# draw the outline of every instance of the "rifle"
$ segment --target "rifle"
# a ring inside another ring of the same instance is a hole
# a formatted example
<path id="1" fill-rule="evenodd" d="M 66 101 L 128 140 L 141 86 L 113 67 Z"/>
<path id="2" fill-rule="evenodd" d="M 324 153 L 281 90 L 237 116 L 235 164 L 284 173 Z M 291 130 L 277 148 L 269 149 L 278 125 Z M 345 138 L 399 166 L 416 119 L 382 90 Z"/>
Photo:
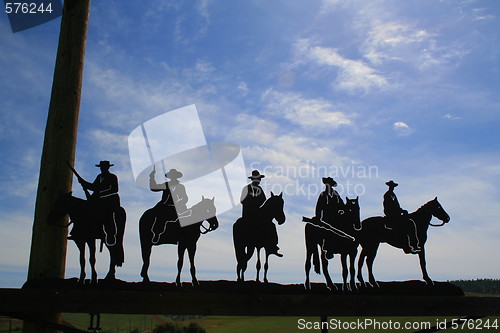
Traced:
<path id="1" fill-rule="evenodd" d="M 355 242 L 355 238 L 347 233 L 344 232 L 336 228 L 335 228 L 328 224 L 320 220 L 316 217 L 311 218 L 302 216 L 302 221 L 310 224 L 316 227 L 318 227 L 324 229 L 337 235 L 338 236 L 349 239 Z"/>
<path id="2" fill-rule="evenodd" d="M 91 197 L 91 196 L 88 190 L 88 189 L 83 186 L 82 181 L 84 181 L 84 180 L 78 173 L 71 165 L 67 160 L 66 163 L 73 173 L 77 178 L 80 184 L 82 184 L 82 187 L 85 193 L 85 195 L 88 201 Z"/>

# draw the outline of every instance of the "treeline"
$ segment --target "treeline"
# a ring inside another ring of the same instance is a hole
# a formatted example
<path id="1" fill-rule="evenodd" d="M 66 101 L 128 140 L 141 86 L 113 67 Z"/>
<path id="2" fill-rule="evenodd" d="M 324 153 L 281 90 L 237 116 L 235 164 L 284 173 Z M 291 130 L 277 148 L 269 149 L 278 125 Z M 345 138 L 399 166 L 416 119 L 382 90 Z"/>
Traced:
<path id="1" fill-rule="evenodd" d="M 464 280 L 448 281 L 451 283 L 461 288 L 465 292 L 469 292 L 489 294 L 500 294 L 500 279 L 478 279 L 474 280 Z"/>

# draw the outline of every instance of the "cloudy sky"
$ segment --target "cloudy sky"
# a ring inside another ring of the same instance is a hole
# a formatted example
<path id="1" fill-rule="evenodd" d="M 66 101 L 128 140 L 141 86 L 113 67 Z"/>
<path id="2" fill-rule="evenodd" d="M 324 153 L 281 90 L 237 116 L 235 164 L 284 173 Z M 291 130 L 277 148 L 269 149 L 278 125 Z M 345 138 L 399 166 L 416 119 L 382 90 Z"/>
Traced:
<path id="1" fill-rule="evenodd" d="M 88 34 L 75 168 L 89 181 L 99 172 L 93 165 L 104 159 L 114 162 L 113 172 L 119 176 L 121 201 L 128 214 L 126 237 L 126 262 L 116 275 L 123 280 L 138 281 L 141 264 L 138 229 L 139 215 L 158 201 L 161 195 L 135 185 L 129 157 L 128 136 L 137 126 L 163 113 L 195 103 L 207 142 L 230 142 L 241 147 L 248 175 L 256 167 L 267 175 L 263 182 L 267 192 L 284 190 L 286 223 L 278 228 L 283 258 L 270 257 L 269 280 L 282 283 L 301 283 L 304 279 L 305 248 L 301 215 L 312 216 L 323 176 L 333 176 L 343 197 L 360 195 L 361 218 L 382 214 L 382 198 L 387 180 L 393 179 L 400 184 L 396 192 L 403 207 L 412 212 L 436 196 L 452 218 L 446 227 L 430 229 L 427 247 L 429 275 L 434 279 L 499 278 L 500 186 L 499 126 L 500 122 L 500 3 L 495 1 L 455 0 L 372 1 L 350 0 L 265 1 L 255 0 L 224 2 L 208 0 L 127 2 L 111 0 L 92 2 Z M 0 287 L 20 287 L 26 279 L 34 205 L 42 143 L 49 101 L 60 19 L 13 35 L 4 11 L 0 15 L 0 170 Z M 238 207 L 219 215 L 220 229 L 200 239 L 197 257 L 198 279 L 236 279 L 231 229 L 242 208 Z M 418 259 L 384 244 L 374 265 L 378 280 L 420 279 Z M 166 245 L 154 248 L 150 273 L 151 280 L 173 282 L 175 278 L 176 247 Z M 69 242 L 66 277 L 78 276 L 78 260 L 75 244 Z M 108 260 L 106 252 L 97 256 L 99 276 L 105 276 Z M 330 265 L 335 282 L 339 282 L 340 263 L 336 257 Z M 74 195 L 85 196 L 75 180 Z M 253 262 L 246 277 L 254 278 Z M 182 279 L 190 280 L 186 269 Z M 191 197 L 188 206 L 198 201 Z"/>

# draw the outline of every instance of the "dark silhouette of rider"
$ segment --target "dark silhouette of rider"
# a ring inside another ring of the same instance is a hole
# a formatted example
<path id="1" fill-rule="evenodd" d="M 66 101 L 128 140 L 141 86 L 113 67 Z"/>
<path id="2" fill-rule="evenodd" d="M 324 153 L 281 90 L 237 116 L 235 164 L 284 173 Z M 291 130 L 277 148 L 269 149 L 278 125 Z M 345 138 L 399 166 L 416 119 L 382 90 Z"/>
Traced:
<path id="1" fill-rule="evenodd" d="M 408 211 L 402 209 L 393 189 L 399 185 L 392 180 L 385 183 L 389 187 L 388 191 L 384 195 L 383 205 L 384 207 L 384 213 L 386 217 L 386 228 L 391 229 L 395 229 L 395 231 L 405 235 L 408 239 L 408 246 L 403 247 L 404 253 L 415 253 L 421 251 L 418 240 L 416 227 L 413 221 L 409 220 Z"/>
<path id="2" fill-rule="evenodd" d="M 259 221 L 258 210 L 264 203 L 267 200 L 264 192 L 260 186 L 261 180 L 266 176 L 261 174 L 258 170 L 253 170 L 252 175 L 248 177 L 252 182 L 243 188 L 240 200 L 242 207 L 242 218 L 248 222 L 251 221 Z M 272 248 L 268 249 L 270 254 L 274 254 L 280 257 L 284 256 L 279 252 L 278 241 L 278 236 L 275 224 L 271 222 L 269 225 L 264 226 L 266 232 L 271 244 L 274 244 Z"/>
<path id="3" fill-rule="evenodd" d="M 89 201 L 95 206 L 102 224 L 105 235 L 105 241 L 107 245 L 111 246 L 115 245 L 116 241 L 117 229 L 115 219 L 115 213 L 120 207 L 120 198 L 118 194 L 118 180 L 117 176 L 109 172 L 109 168 L 115 165 L 108 161 L 100 161 L 100 163 L 95 166 L 100 168 L 101 172 L 96 178 L 93 183 L 90 183 L 81 178 L 77 178 L 83 188 L 93 191 Z"/>
<path id="4" fill-rule="evenodd" d="M 316 217 L 321 221 L 330 224 L 331 226 L 335 226 L 338 216 L 344 214 L 345 205 L 343 201 L 338 192 L 333 188 L 337 186 L 337 182 L 330 177 L 323 177 L 322 180 L 323 184 L 325 184 L 325 190 L 321 192 L 318 198 L 316 206 Z"/>
<path id="5" fill-rule="evenodd" d="M 156 171 L 154 168 L 150 175 L 150 190 L 155 192 L 162 191 L 162 199 L 155 205 L 156 215 L 156 220 L 152 227 L 153 235 L 152 243 L 156 245 L 159 241 L 162 234 L 166 231 L 167 223 L 175 223 L 177 228 L 178 217 L 188 213 L 187 205 L 188 197 L 184 185 L 179 182 L 179 180 L 184 174 L 173 168 L 164 175 L 171 180 L 161 184 L 157 184 L 154 177 Z M 173 237 L 173 232 L 168 233 Z"/>
<path id="6" fill-rule="evenodd" d="M 319 194 L 316 206 L 316 218 L 323 222 L 328 224 L 333 227 L 338 228 L 339 217 L 344 213 L 345 205 L 338 192 L 333 188 L 337 186 L 337 182 L 330 177 L 323 177 L 322 181 L 325 186 L 325 190 Z M 330 237 L 325 237 L 323 249 L 326 253 L 327 258 L 329 259 L 333 258 L 333 254 L 332 247 L 335 240 Z"/>

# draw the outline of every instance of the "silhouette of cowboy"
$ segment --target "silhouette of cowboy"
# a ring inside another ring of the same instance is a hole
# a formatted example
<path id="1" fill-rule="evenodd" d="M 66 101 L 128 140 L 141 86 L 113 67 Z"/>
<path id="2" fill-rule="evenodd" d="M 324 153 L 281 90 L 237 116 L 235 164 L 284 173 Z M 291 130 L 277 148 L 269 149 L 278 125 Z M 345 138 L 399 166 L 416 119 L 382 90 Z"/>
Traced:
<path id="1" fill-rule="evenodd" d="M 344 213 L 345 205 L 343 201 L 338 192 L 333 188 L 337 186 L 337 182 L 330 177 L 323 177 L 322 180 L 323 184 L 325 184 L 325 190 L 321 192 L 318 198 L 316 206 L 316 217 L 322 221 L 334 226 L 338 216 Z"/>
<path id="2" fill-rule="evenodd" d="M 150 174 L 150 190 L 156 192 L 162 191 L 162 198 L 155 206 L 157 214 L 157 218 L 152 228 L 153 234 L 152 244 L 157 244 L 161 236 L 166 230 L 168 223 L 175 223 L 171 229 L 170 235 L 174 235 L 175 231 L 179 227 L 177 222 L 179 216 L 183 216 L 190 213 L 189 212 L 186 206 L 188 199 L 184 185 L 180 183 L 179 179 L 184 175 L 176 169 L 169 170 L 165 175 L 165 177 L 170 179 L 170 181 L 161 184 L 157 184 L 155 180 L 155 167 Z"/>
<path id="3" fill-rule="evenodd" d="M 325 186 L 325 190 L 319 194 L 316 206 L 316 218 L 325 223 L 333 227 L 338 226 L 338 222 L 340 215 L 344 214 L 345 205 L 338 192 L 333 188 L 337 186 L 337 182 L 330 177 L 323 177 L 322 181 Z M 330 237 L 326 237 L 323 248 L 326 252 L 327 259 L 333 258 L 332 243 L 336 241 Z"/>
<path id="4" fill-rule="evenodd" d="M 108 161 L 100 161 L 100 163 L 95 166 L 100 168 L 101 173 L 96 178 L 93 183 L 88 182 L 78 176 L 78 180 L 84 189 L 94 191 L 90 197 L 90 202 L 93 203 L 99 217 L 103 226 L 103 230 L 105 234 L 105 241 L 107 245 L 111 246 L 115 245 L 117 230 L 115 219 L 115 214 L 120 207 L 120 198 L 118 194 L 118 180 L 117 176 L 109 172 L 110 167 L 115 166 Z"/>
<path id="5" fill-rule="evenodd" d="M 253 170 L 251 176 L 248 177 L 252 182 L 243 188 L 240 200 L 242 207 L 242 218 L 248 222 L 251 221 L 259 221 L 258 210 L 264 203 L 267 200 L 264 192 L 260 186 L 261 180 L 266 176 L 261 174 L 258 170 Z M 268 253 L 277 255 L 279 257 L 284 256 L 278 252 L 279 248 L 277 245 L 278 243 L 278 236 L 275 224 L 271 222 L 271 223 L 265 226 L 264 227 L 271 244 L 275 244 L 269 249 Z"/>
<path id="6" fill-rule="evenodd" d="M 405 253 L 416 253 L 421 251 L 419 244 L 416 227 L 413 221 L 409 219 L 407 210 L 403 210 L 401 207 L 394 191 L 398 184 L 391 180 L 385 183 L 389 188 L 387 192 L 384 194 L 383 201 L 384 213 L 386 217 L 386 229 L 395 229 L 395 231 L 405 235 L 408 239 L 408 245 L 403 249 Z"/>

